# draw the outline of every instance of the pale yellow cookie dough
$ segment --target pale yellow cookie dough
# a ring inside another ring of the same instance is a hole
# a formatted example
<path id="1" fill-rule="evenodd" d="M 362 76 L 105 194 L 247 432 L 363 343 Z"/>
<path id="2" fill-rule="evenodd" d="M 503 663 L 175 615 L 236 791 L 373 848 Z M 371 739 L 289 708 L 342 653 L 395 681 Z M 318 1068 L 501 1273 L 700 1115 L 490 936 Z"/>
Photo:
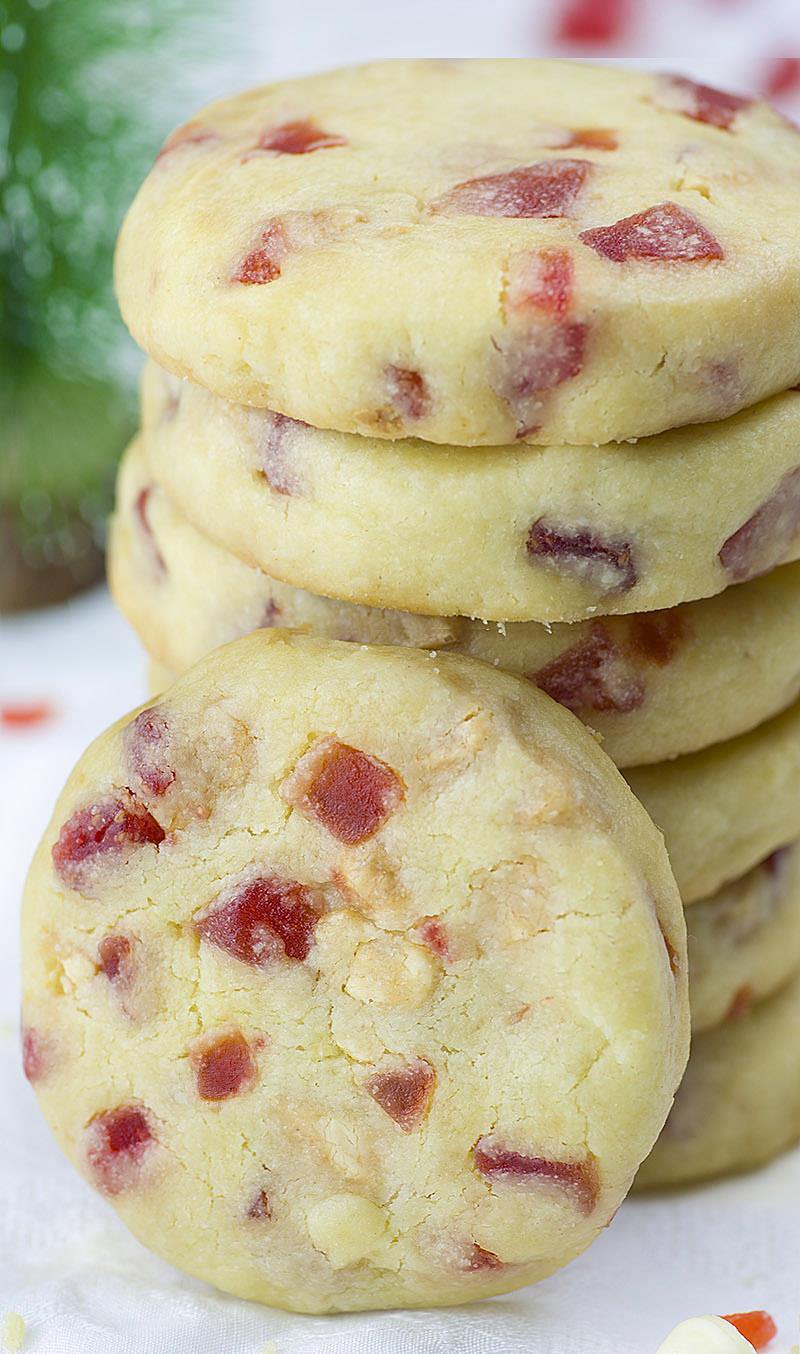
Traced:
<path id="1" fill-rule="evenodd" d="M 362 607 L 312 594 L 270 578 L 198 532 L 151 477 L 140 443 L 133 445 L 122 462 L 109 546 L 109 579 L 116 602 L 136 630 L 147 651 L 177 674 L 219 645 L 260 626 L 276 624 L 304 630 L 323 637 L 460 651 L 532 678 L 602 735 L 604 750 L 621 766 L 662 761 L 741 734 L 785 708 L 800 693 L 800 562 L 712 597 L 663 612 L 547 627 L 536 622 L 501 625 Z M 155 689 L 163 689 L 172 679 L 157 677 Z"/>
<path id="2" fill-rule="evenodd" d="M 715 895 L 687 909 L 689 953 L 690 1003 L 693 1033 L 699 1033 L 743 1014 L 750 1006 L 772 995 L 800 969 L 800 844 L 791 844 L 774 852 L 745 876 L 724 886 Z"/>
<path id="3" fill-rule="evenodd" d="M 684 1067 L 688 1038 L 685 932 L 681 906 L 660 837 L 612 765 L 579 721 L 525 682 L 463 658 L 318 641 L 274 630 L 258 632 L 212 654 L 176 684 L 156 706 L 126 718 L 91 745 L 67 784 L 29 874 L 23 920 L 25 1066 L 58 1142 L 143 1242 L 180 1267 L 242 1297 L 313 1312 L 472 1301 L 541 1278 L 580 1253 L 610 1221 L 663 1123 Z"/>
<path id="4" fill-rule="evenodd" d="M 738 878 L 778 848 L 800 838 L 800 701 L 786 711 L 748 734 L 672 761 L 625 770 L 626 779 L 664 834 L 673 868 L 685 905 L 707 897 L 724 884 Z"/>
<path id="5" fill-rule="evenodd" d="M 648 611 L 711 595 L 796 557 L 800 551 L 800 392 L 789 392 L 724 422 L 661 435 L 647 446 L 489 449 L 425 448 L 418 442 L 387 443 L 290 424 L 269 413 L 227 403 L 194 384 L 177 382 L 149 363 L 144 375 L 142 408 L 146 451 L 152 473 L 195 526 L 252 565 L 296 586 L 355 602 L 435 615 L 466 615 L 498 620 L 573 621 L 608 614 Z"/>
<path id="6" fill-rule="evenodd" d="M 759 1167 L 800 1140 L 800 978 L 796 977 L 778 993 L 739 1018 L 698 1036 L 693 1042 L 689 1064 L 674 1107 L 656 1147 L 637 1175 L 636 1189 L 674 1186 Z"/>
<path id="7" fill-rule="evenodd" d="M 507 444 L 519 436 L 545 444 L 606 442 L 721 417 L 795 383 L 800 373 L 800 137 L 792 125 L 763 103 L 738 99 L 663 75 L 564 62 L 509 60 L 443 62 L 393 60 L 263 87 L 207 107 L 169 140 L 128 214 L 117 249 L 116 282 L 123 315 L 139 343 L 164 365 L 236 401 L 269 407 L 318 426 L 391 438 L 411 433 L 432 442 Z"/>

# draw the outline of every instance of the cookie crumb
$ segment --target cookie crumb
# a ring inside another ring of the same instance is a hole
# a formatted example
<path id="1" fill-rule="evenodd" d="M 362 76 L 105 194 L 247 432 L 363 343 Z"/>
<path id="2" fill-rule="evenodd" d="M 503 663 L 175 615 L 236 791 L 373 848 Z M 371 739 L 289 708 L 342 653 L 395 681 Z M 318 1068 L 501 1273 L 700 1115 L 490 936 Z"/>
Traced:
<path id="1" fill-rule="evenodd" d="M 15 1312 L 8 1312 L 5 1316 L 2 1329 L 2 1336 L 4 1348 L 14 1354 L 22 1348 L 25 1335 L 25 1322 L 22 1316 Z"/>

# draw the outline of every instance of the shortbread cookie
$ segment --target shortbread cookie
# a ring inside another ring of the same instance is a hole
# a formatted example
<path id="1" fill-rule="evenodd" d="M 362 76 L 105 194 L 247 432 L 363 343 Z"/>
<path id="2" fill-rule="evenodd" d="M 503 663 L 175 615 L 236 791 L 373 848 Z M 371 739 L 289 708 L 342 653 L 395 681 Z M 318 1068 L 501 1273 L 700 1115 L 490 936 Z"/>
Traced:
<path id="1" fill-rule="evenodd" d="M 328 599 L 273 580 L 200 534 L 152 479 L 140 446 L 133 446 L 123 460 L 109 546 L 109 577 L 115 599 L 148 650 L 176 674 L 221 644 L 261 626 L 278 625 L 303 629 L 322 637 L 460 651 L 529 677 L 601 734 L 605 751 L 621 766 L 658 762 L 743 733 L 788 706 L 800 693 L 800 562 L 710 598 L 663 612 L 547 627 L 535 622 L 500 625 L 369 608 Z"/>
<path id="2" fill-rule="evenodd" d="M 687 910 L 689 949 L 690 1005 L 693 1032 L 701 1032 L 744 1013 L 750 1006 L 772 995 L 800 969 L 800 844 L 781 847 L 747 874 Z"/>
<path id="3" fill-rule="evenodd" d="M 687 1056 L 688 1034 L 685 933 L 680 903 L 660 837 L 612 765 L 579 721 L 522 681 L 464 658 L 323 642 L 272 629 L 216 651 L 153 706 L 122 721 L 92 745 L 69 780 L 31 870 L 24 908 L 24 1043 L 27 1070 L 60 1145 L 142 1241 L 175 1264 L 241 1296 L 308 1312 L 452 1303 L 506 1291 L 550 1273 L 583 1250 L 609 1222 L 664 1121 Z"/>
<path id="4" fill-rule="evenodd" d="M 608 614 L 650 611 L 720 592 L 800 555 L 800 392 L 789 392 L 720 424 L 663 434 L 647 445 L 576 448 L 425 448 L 418 442 L 390 443 L 315 430 L 265 412 L 227 403 L 197 386 L 176 382 L 150 363 L 142 386 L 146 452 L 154 475 L 195 526 L 240 557 L 288 583 L 349 601 L 436 615 L 466 615 L 498 620 L 573 621 Z"/>
<path id="5" fill-rule="evenodd" d="M 778 848 L 800 838 L 800 703 L 796 702 L 789 710 L 749 733 L 670 762 L 627 769 L 625 778 L 664 834 L 673 869 L 685 904 L 708 897 L 724 884 L 740 877 Z"/>
<path id="6" fill-rule="evenodd" d="M 655 1149 L 641 1169 L 637 1179 L 637 1189 L 673 1186 L 725 1174 L 753 1169 L 771 1160 L 800 1139 L 800 978 L 796 978 L 780 992 L 739 1018 L 695 1038 L 689 1064 L 673 1109 Z"/>
<path id="7" fill-rule="evenodd" d="M 800 137 L 795 127 L 766 105 L 677 77 L 562 62 L 514 61 L 419 62 L 393 60 L 256 89 L 210 106 L 169 138 L 130 211 L 119 241 L 116 276 L 122 313 L 140 344 L 166 366 L 236 401 L 274 409 L 317 426 L 389 438 L 411 435 L 442 444 L 510 444 L 516 437 L 543 444 L 591 445 L 725 416 L 793 384 L 800 374 Z"/>

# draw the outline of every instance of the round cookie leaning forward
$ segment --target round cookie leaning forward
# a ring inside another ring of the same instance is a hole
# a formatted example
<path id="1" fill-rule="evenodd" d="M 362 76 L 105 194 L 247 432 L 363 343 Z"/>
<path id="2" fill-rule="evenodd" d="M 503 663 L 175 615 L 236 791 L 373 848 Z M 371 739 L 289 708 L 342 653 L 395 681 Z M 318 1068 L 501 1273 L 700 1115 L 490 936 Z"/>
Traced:
<path id="1" fill-rule="evenodd" d="M 116 282 L 123 316 L 140 344 L 164 365 L 238 402 L 277 410 L 316 426 L 387 438 L 413 434 L 431 443 L 509 445 L 518 437 L 545 444 L 591 445 L 719 418 L 794 384 L 800 372 L 800 246 L 794 226 L 800 207 L 800 135 L 769 106 L 673 76 L 550 61 L 429 62 L 394 60 L 254 89 L 204 109 L 169 139 L 128 214 L 117 249 Z"/>
<path id="2" fill-rule="evenodd" d="M 141 388 L 145 452 L 153 475 L 195 527 L 247 562 L 290 584 L 352 602 L 434 615 L 463 615 L 490 620 L 559 622 L 660 609 L 716 593 L 796 557 L 800 549 L 800 392 L 789 392 L 723 422 L 662 434 L 646 444 L 592 447 L 429 448 L 416 441 L 392 442 L 310 429 L 263 411 L 226 403 L 198 386 L 176 381 L 148 363 Z"/>
<path id="3" fill-rule="evenodd" d="M 698 1036 L 693 1042 L 689 1065 L 674 1106 L 656 1147 L 637 1175 L 636 1190 L 683 1185 L 721 1175 L 751 1170 L 768 1162 L 800 1140 L 800 977 L 795 977 L 785 988 L 738 1018 Z"/>
<path id="4" fill-rule="evenodd" d="M 530 678 L 601 734 L 603 749 L 622 767 L 666 760 L 739 735 L 787 707 L 800 694 L 800 563 L 790 564 L 717 595 L 664 612 L 547 626 L 534 622 L 501 625 L 363 607 L 312 594 L 270 578 L 198 532 L 151 477 L 140 442 L 132 444 L 121 464 L 108 552 L 109 579 L 114 598 L 149 652 L 176 675 L 222 644 L 258 627 L 278 624 L 327 638 L 462 652 Z M 165 678 L 153 689 L 162 689 L 175 678 Z"/>
<path id="5" fill-rule="evenodd" d="M 450 1303 L 506 1291 L 551 1272 L 583 1250 L 609 1221 L 664 1121 L 687 1056 L 688 1026 L 684 923 L 660 835 L 580 722 L 529 685 L 466 659 L 322 642 L 274 630 L 257 632 L 213 654 L 178 682 L 154 707 L 118 723 L 86 752 L 63 793 L 31 870 L 23 910 L 25 1065 L 59 1143 L 143 1242 L 179 1266 L 241 1296 L 307 1311 Z"/>

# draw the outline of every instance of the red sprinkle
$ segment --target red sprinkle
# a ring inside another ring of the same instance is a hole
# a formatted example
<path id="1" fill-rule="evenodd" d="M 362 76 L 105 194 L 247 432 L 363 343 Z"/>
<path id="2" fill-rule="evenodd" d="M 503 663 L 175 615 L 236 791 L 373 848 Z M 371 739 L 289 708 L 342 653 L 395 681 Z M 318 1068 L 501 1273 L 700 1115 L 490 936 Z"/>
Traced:
<path id="1" fill-rule="evenodd" d="M 126 748 L 129 765 L 135 777 L 148 792 L 157 797 L 164 795 L 176 781 L 176 772 L 165 759 L 165 752 L 169 742 L 169 724 L 161 709 L 155 707 L 140 712 L 125 732 Z"/>
<path id="2" fill-rule="evenodd" d="M 232 276 L 232 281 L 247 285 L 263 285 L 273 281 L 280 277 L 282 264 L 289 247 L 282 222 L 278 218 L 267 223 L 260 236 L 257 244 L 238 265 Z"/>
<path id="3" fill-rule="evenodd" d="M 247 1039 L 239 1032 L 233 1032 L 205 1042 L 192 1053 L 198 1093 L 201 1099 L 212 1101 L 224 1100 L 240 1094 L 253 1083 L 256 1073 L 256 1066 Z"/>
<path id="4" fill-rule="evenodd" d="M 637 584 L 638 576 L 630 544 L 625 541 L 604 541 L 586 528 L 569 529 L 555 526 L 539 518 L 529 529 L 526 548 L 529 556 L 535 563 L 542 563 L 563 573 L 573 574 L 579 580 L 607 595 L 629 591 Z"/>
<path id="5" fill-rule="evenodd" d="M 667 201 L 609 225 L 593 228 L 582 232 L 579 237 L 581 241 L 609 260 L 620 263 L 632 259 L 686 262 L 724 259 L 724 252 L 718 241 L 695 217 L 676 204 Z"/>
<path id="6" fill-rule="evenodd" d="M 422 1059 L 408 1066 L 377 1072 L 366 1082 L 366 1089 L 376 1102 L 403 1131 L 410 1132 L 419 1126 L 429 1109 L 435 1083 L 434 1069 Z"/>
<path id="7" fill-rule="evenodd" d="M 665 100 L 654 99 L 656 103 L 672 108 L 689 118 L 727 131 L 731 130 L 739 112 L 753 104 L 752 98 L 736 96 L 682 76 L 668 76 L 659 77 L 658 85 L 668 94 Z"/>
<path id="8" fill-rule="evenodd" d="M 267 130 L 260 137 L 256 149 L 263 151 L 273 151 L 281 154 L 298 155 L 310 153 L 322 149 L 348 145 L 347 139 L 342 135 L 324 132 L 311 118 L 287 122 Z"/>
<path id="9" fill-rule="evenodd" d="M 591 1156 L 582 1162 L 562 1162 L 523 1154 L 496 1145 L 493 1139 L 486 1137 L 476 1142 L 473 1153 L 476 1169 L 491 1182 L 502 1181 L 514 1184 L 524 1184 L 541 1181 L 554 1183 L 571 1195 L 582 1213 L 589 1215 L 595 1207 L 599 1190 L 599 1181 L 596 1160 Z"/>
<path id="10" fill-rule="evenodd" d="M 194 925 L 202 940 L 221 948 L 244 963 L 265 968 L 275 957 L 302 961 L 307 957 L 312 946 L 319 913 L 311 890 L 298 882 L 272 874 L 251 881 L 225 902 L 219 903 Z"/>
<path id="11" fill-rule="evenodd" d="M 92 804 L 76 811 L 62 827 L 58 839 L 52 849 L 52 858 L 56 872 L 69 887 L 79 889 L 98 854 L 123 852 L 126 848 L 149 844 L 158 846 L 165 838 L 165 832 L 148 811 L 131 794 L 127 796 Z"/>
<path id="12" fill-rule="evenodd" d="M 402 417 L 411 421 L 416 421 L 426 416 L 430 409 L 430 395 L 424 377 L 417 371 L 390 365 L 385 368 L 386 388 L 391 405 Z"/>
<path id="13" fill-rule="evenodd" d="M 627 37 L 631 16 L 631 0 L 561 0 L 557 13 L 554 35 L 555 40 L 562 44 L 598 49 L 618 44 Z"/>
<path id="14" fill-rule="evenodd" d="M 629 667 L 620 648 L 601 621 L 593 623 L 587 636 L 552 660 L 532 676 L 532 680 L 551 697 L 574 712 L 589 711 L 627 713 L 641 706 L 646 692 L 642 681 Z"/>
<path id="15" fill-rule="evenodd" d="M 520 218 L 545 218 L 566 216 L 574 203 L 592 167 L 590 162 L 568 159 L 553 159 L 502 173 L 469 180 L 454 186 L 431 204 L 431 211 L 448 215 L 493 216 Z"/>
<path id="16" fill-rule="evenodd" d="M 126 1105 L 98 1114 L 86 1126 L 86 1156 L 97 1186 L 107 1196 L 114 1196 L 135 1185 L 146 1155 L 154 1140 L 148 1113 L 141 1105 Z"/>
<path id="17" fill-rule="evenodd" d="M 316 819 L 338 840 L 348 845 L 357 845 L 373 836 L 398 806 L 404 797 L 404 788 L 401 780 L 388 765 L 358 749 L 332 739 L 327 739 L 298 763 L 296 771 L 303 785 L 297 808 Z"/>
<path id="18" fill-rule="evenodd" d="M 39 701 L 7 703 L 0 705 L 0 725 L 6 729 L 21 730 L 32 728 L 52 720 L 56 715 L 55 707 L 45 700 Z"/>
<path id="19" fill-rule="evenodd" d="M 121 934 L 109 934 L 101 939 L 98 948 L 98 953 L 100 970 L 112 985 L 125 987 L 129 986 L 133 977 L 133 944 L 129 938 Z"/>
<path id="20" fill-rule="evenodd" d="M 723 1320 L 734 1326 L 745 1339 L 749 1340 L 757 1351 L 763 1349 L 774 1339 L 778 1332 L 778 1328 L 772 1317 L 764 1309 L 749 1312 L 723 1316 Z"/>
<path id="21" fill-rule="evenodd" d="M 782 561 L 800 533 L 800 466 L 785 474 L 774 492 L 741 527 L 725 541 L 719 552 L 720 563 L 734 582 L 741 582 L 764 573 Z"/>

